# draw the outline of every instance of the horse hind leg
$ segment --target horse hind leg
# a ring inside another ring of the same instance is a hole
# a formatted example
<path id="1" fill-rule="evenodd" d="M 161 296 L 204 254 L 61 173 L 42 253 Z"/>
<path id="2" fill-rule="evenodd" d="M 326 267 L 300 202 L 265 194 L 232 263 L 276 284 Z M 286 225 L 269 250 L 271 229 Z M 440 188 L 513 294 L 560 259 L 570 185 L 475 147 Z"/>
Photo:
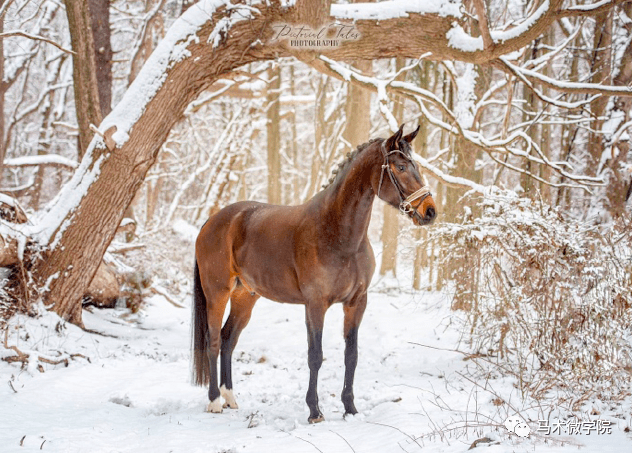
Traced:
<path id="1" fill-rule="evenodd" d="M 220 290 L 212 288 L 210 292 L 204 292 L 209 297 L 208 300 L 207 313 L 208 311 L 209 347 L 208 353 L 209 359 L 210 378 L 208 395 L 209 401 L 206 411 L 212 413 L 222 413 L 222 407 L 220 397 L 220 391 L 218 387 L 218 378 L 217 363 L 220 350 L 220 344 L 221 326 L 224 313 L 230 294 L 229 288 L 225 288 Z"/>
<path id="2" fill-rule="evenodd" d="M 238 341 L 239 336 L 250 320 L 252 310 L 259 296 L 251 292 L 238 281 L 237 285 L 230 295 L 230 313 L 228 318 L 222 329 L 221 334 L 222 341 L 220 362 L 221 372 L 220 392 L 225 401 L 224 408 L 228 407 L 237 410 L 238 406 L 233 395 L 232 373 L 232 354 Z"/>

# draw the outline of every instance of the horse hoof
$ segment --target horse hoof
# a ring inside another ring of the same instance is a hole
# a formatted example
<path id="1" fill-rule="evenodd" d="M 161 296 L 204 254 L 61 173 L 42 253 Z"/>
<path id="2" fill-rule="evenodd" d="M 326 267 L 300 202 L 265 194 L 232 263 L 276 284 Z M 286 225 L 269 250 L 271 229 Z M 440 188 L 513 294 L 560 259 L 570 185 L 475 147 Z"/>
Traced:
<path id="1" fill-rule="evenodd" d="M 221 395 L 225 400 L 223 407 L 224 408 L 238 409 L 238 406 L 234 397 L 232 390 L 228 389 L 221 385 L 220 389 Z"/>
<path id="2" fill-rule="evenodd" d="M 323 415 L 319 415 L 319 416 L 312 418 L 311 416 L 308 420 L 308 423 L 311 424 L 315 424 L 324 421 L 325 419 Z"/>
<path id="3" fill-rule="evenodd" d="M 223 410 L 220 398 L 219 397 L 207 404 L 206 412 L 209 413 L 222 413 Z"/>

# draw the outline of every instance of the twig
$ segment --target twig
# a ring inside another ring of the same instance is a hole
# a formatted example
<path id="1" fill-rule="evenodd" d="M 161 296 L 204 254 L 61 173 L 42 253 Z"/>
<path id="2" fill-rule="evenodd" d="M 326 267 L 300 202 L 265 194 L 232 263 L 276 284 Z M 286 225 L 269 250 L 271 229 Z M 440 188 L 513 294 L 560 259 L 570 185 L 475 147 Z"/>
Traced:
<path id="1" fill-rule="evenodd" d="M 329 431 L 335 434 L 341 438 L 349 447 L 352 451 L 353 453 L 357 453 L 356 452 L 354 449 L 344 437 L 338 433 L 332 430 Z"/>
<path id="2" fill-rule="evenodd" d="M 18 393 L 14 386 L 13 385 L 11 380 L 9 380 L 8 383 L 11 388 L 14 392 L 14 393 Z"/>
<path id="3" fill-rule="evenodd" d="M 155 287 L 153 285 L 149 290 L 154 293 L 158 294 L 162 296 L 170 303 L 176 307 L 181 308 L 185 308 L 185 306 L 184 306 L 179 303 L 165 291 L 161 291 Z"/>
<path id="4" fill-rule="evenodd" d="M 386 424 L 373 422 L 367 421 L 367 423 L 387 427 L 394 429 L 398 431 L 414 442 L 421 448 L 421 446 L 415 437 L 410 435 L 406 433 L 400 429 L 394 426 Z"/>
<path id="5" fill-rule="evenodd" d="M 311 442 L 296 435 L 292 434 L 287 431 L 282 431 L 285 432 L 289 435 L 294 437 L 307 443 L 311 445 L 318 451 L 321 453 L 323 453 L 316 445 Z"/>
<path id="6" fill-rule="evenodd" d="M 8 343 L 8 328 L 6 328 L 3 344 L 5 349 L 11 350 L 15 352 L 16 356 L 6 356 L 2 358 L 3 361 L 10 362 L 15 362 L 28 363 L 30 355 L 23 352 L 16 346 L 9 346 Z M 41 362 L 53 365 L 64 363 L 67 367 L 69 358 L 72 360 L 77 357 L 83 358 L 90 362 L 89 358 L 82 354 L 69 354 L 57 360 L 47 358 L 39 354 L 37 354 L 38 361 Z"/>
<path id="7" fill-rule="evenodd" d="M 10 37 L 15 36 L 19 36 L 48 43 L 56 47 L 62 51 L 66 53 L 72 54 L 76 54 L 74 51 L 67 49 L 55 42 L 47 38 L 37 35 L 30 34 L 26 32 L 17 30 L 19 31 L 9 31 L 0 33 L 0 38 Z"/>

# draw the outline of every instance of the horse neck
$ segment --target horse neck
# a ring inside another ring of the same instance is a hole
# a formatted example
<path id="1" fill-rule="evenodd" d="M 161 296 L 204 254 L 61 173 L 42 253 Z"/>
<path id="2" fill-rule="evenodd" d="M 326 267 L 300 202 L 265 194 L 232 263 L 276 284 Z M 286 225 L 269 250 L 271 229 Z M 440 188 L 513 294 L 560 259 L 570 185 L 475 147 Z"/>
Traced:
<path id="1" fill-rule="evenodd" d="M 324 215 L 323 221 L 326 229 L 338 238 L 340 245 L 351 250 L 357 249 L 366 236 L 371 216 L 372 205 L 375 197 L 375 193 L 371 185 L 372 175 L 375 171 L 377 162 L 375 157 L 374 144 L 362 151 L 344 168 L 331 186 L 326 191 Z"/>

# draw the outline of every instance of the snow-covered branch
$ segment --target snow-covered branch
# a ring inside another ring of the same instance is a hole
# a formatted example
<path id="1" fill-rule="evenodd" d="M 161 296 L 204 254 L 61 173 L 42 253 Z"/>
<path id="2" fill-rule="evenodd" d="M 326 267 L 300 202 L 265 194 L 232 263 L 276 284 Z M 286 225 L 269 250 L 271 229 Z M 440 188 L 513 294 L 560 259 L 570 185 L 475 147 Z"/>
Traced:
<path id="1" fill-rule="evenodd" d="M 62 167 L 74 170 L 79 164 L 75 161 L 56 154 L 48 154 L 46 155 L 40 155 L 28 156 L 6 159 L 3 166 L 12 167 L 21 167 L 44 166 Z"/>
<path id="2" fill-rule="evenodd" d="M 512 63 L 505 57 L 498 58 L 510 72 L 522 80 L 529 79 L 559 92 L 566 93 L 592 94 L 603 96 L 615 96 L 632 97 L 632 87 L 603 85 L 602 84 L 571 82 L 573 81 L 561 81 L 541 74 L 533 70 L 518 66 Z M 570 108 L 579 106 L 564 104 L 561 106 Z M 546 99 L 554 104 L 560 104 L 559 100 L 553 101 Z M 543 94 L 539 93 L 540 97 Z"/>
<path id="3" fill-rule="evenodd" d="M 45 42 L 52 45 L 57 48 L 63 52 L 70 54 L 75 54 L 75 52 L 69 49 L 64 48 L 63 46 L 48 38 L 41 36 L 29 33 L 25 31 L 19 30 L 14 30 L 0 33 L 0 38 L 13 37 L 18 36 L 26 38 L 33 40 Z"/>
<path id="4" fill-rule="evenodd" d="M 516 172 L 532 176 L 532 173 L 527 170 L 498 159 L 496 155 L 511 155 L 541 165 L 545 165 L 566 179 L 576 182 L 576 184 L 563 183 L 557 184 L 534 175 L 533 178 L 550 186 L 561 186 L 578 187 L 590 192 L 588 186 L 603 184 L 602 178 L 575 174 L 568 171 L 571 167 L 569 163 L 555 163 L 543 154 L 540 149 L 530 136 L 521 131 L 516 131 L 505 138 L 487 138 L 480 132 L 471 130 L 462 123 L 457 116 L 440 98 L 430 91 L 419 87 L 412 83 L 390 79 L 386 80 L 366 76 L 353 69 L 321 55 L 320 61 L 324 63 L 322 71 L 326 71 L 336 77 L 354 84 L 358 84 L 377 93 L 381 111 L 387 120 L 391 129 L 396 125 L 395 119 L 386 112 L 384 107 L 388 101 L 387 92 L 407 97 L 418 104 L 423 115 L 430 123 L 448 132 L 459 136 L 475 147 L 486 152 L 495 162 Z M 447 123 L 433 115 L 426 106 L 428 101 L 447 119 Z M 520 140 L 528 146 L 526 151 L 515 146 Z M 536 151 L 536 155 L 531 155 L 530 150 Z"/>

